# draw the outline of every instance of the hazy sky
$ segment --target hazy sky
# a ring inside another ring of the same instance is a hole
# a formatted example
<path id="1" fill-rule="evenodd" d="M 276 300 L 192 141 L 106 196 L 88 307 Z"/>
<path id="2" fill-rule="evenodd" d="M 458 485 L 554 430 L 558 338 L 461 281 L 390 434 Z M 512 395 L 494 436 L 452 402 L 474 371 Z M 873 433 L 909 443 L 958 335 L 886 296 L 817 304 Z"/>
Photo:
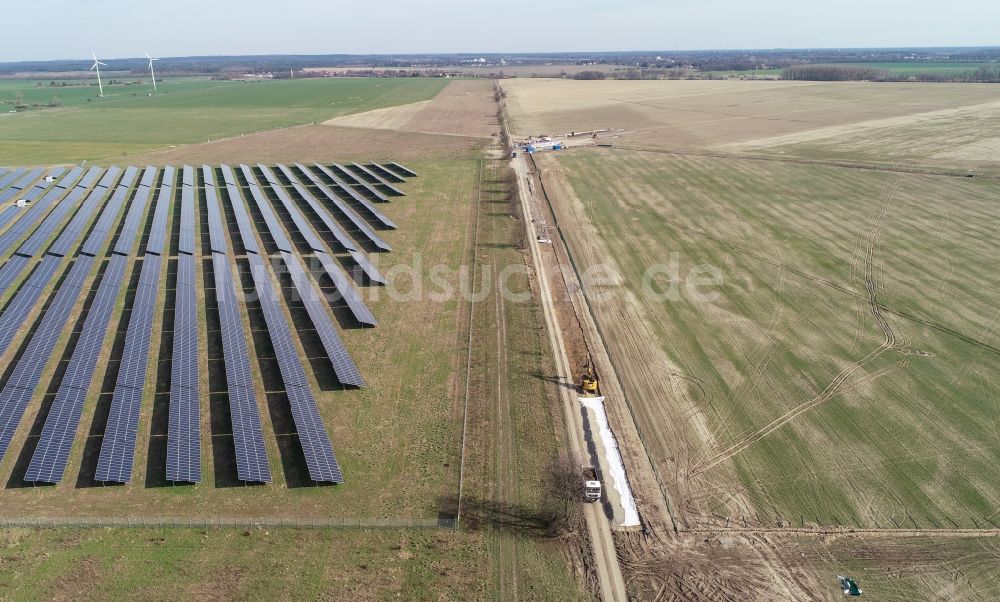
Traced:
<path id="1" fill-rule="evenodd" d="M 0 41 L 0 61 L 87 58 L 93 49 L 102 58 L 138 57 L 146 50 L 156 56 L 245 54 L 410 53 L 437 52 L 518 52 L 574 50 L 659 50 L 752 47 L 854 47 L 1000 45 L 1000 2 L 994 0 L 776 0 L 764 3 L 745 0 L 511 0 L 480 1 L 434 0 L 375 0 L 346 2 L 313 0 L 176 0 L 153 2 L 138 0 L 54 0 L 40 3 L 10 2 L 0 13 L 4 33 Z"/>

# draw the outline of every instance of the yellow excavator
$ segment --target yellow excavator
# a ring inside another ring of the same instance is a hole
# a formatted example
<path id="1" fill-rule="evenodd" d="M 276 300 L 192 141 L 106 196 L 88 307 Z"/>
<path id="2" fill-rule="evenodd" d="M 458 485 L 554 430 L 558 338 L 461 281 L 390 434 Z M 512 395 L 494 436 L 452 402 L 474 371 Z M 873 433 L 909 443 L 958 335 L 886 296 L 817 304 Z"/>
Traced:
<path id="1" fill-rule="evenodd" d="M 585 395 L 599 395 L 600 393 L 599 381 L 595 371 L 592 359 L 588 358 L 584 368 L 584 372 L 581 377 L 581 387 Z"/>

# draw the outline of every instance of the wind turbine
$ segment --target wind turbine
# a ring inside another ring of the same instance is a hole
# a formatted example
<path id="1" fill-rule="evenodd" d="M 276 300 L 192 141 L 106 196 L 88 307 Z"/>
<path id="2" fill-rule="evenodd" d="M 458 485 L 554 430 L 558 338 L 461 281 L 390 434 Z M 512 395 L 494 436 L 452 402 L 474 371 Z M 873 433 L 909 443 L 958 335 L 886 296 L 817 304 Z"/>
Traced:
<path id="1" fill-rule="evenodd" d="M 157 89 L 154 70 L 153 62 L 160 59 L 150 57 L 149 52 L 145 52 L 145 55 L 149 61 L 149 69 L 151 73 L 152 80 L 155 93 Z"/>
<path id="2" fill-rule="evenodd" d="M 99 67 L 102 65 L 107 66 L 106 64 L 101 62 L 96 58 L 96 54 L 92 51 L 92 56 L 94 60 L 94 63 L 90 69 L 91 70 L 96 70 L 99 86 L 99 96 L 103 98 L 103 87 L 100 76 L 100 71 Z"/>

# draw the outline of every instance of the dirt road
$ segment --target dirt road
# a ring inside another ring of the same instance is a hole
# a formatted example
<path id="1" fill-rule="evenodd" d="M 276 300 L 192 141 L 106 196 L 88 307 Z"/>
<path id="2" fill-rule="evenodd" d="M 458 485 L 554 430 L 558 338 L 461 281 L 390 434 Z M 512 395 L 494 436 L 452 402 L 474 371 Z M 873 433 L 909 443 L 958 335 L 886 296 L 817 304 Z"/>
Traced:
<path id="1" fill-rule="evenodd" d="M 544 315 L 556 366 L 567 427 L 571 458 L 582 458 L 586 443 L 575 393 L 574 378 L 562 338 L 549 286 L 550 276 L 543 264 L 530 209 L 530 193 L 524 184 L 528 175 L 528 167 L 522 155 L 512 162 L 518 180 L 518 195 L 521 205 L 525 224 L 528 229 L 527 239 L 538 280 Z M 609 523 L 599 504 L 586 504 L 583 509 L 590 536 L 603 600 L 627 600 L 626 588 L 621 572 Z"/>

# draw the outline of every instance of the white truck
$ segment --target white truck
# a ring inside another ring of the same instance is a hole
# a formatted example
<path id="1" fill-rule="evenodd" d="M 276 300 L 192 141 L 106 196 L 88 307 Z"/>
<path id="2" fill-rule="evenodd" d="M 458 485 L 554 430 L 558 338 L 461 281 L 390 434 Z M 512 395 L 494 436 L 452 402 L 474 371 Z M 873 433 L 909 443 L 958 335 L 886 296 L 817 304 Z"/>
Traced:
<path id="1" fill-rule="evenodd" d="M 582 468 L 583 482 L 583 493 L 585 501 L 590 502 L 595 502 L 600 501 L 602 494 L 602 486 L 601 482 L 598 478 L 595 466 L 586 466 Z"/>

